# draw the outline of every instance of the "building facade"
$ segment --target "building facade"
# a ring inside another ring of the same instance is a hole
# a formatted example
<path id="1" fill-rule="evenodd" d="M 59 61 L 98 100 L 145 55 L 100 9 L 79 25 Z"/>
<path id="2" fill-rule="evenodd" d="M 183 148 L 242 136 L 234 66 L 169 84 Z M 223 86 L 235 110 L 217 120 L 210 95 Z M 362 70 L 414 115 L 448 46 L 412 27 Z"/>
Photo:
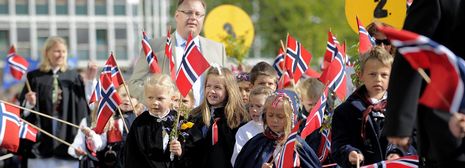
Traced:
<path id="1" fill-rule="evenodd" d="M 108 56 L 110 51 L 114 52 L 120 66 L 129 68 L 140 53 L 142 30 L 146 31 L 151 36 L 159 37 L 166 34 L 168 22 L 172 16 L 169 12 L 169 8 L 173 0 L 0 0 L 0 59 L 4 60 L 8 50 L 11 45 L 15 45 L 19 54 L 25 57 L 29 57 L 33 59 L 39 59 L 42 55 L 41 50 L 46 39 L 50 36 L 57 35 L 66 39 L 68 44 L 68 57 L 77 57 L 79 61 L 78 67 L 85 67 L 90 59 L 97 61 L 98 65 L 103 65 Z M 0 66 L 3 67 L 4 61 L 1 61 Z"/>

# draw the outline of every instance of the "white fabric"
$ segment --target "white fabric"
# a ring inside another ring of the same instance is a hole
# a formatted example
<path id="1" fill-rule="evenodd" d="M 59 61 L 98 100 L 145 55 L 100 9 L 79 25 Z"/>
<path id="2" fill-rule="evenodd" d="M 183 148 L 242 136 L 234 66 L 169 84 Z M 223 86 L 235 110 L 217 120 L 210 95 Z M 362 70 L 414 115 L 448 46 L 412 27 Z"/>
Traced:
<path id="1" fill-rule="evenodd" d="M 69 148 L 68 149 L 68 154 L 75 158 L 80 158 L 75 152 L 75 148 L 81 148 L 82 150 L 87 152 L 88 151 L 86 145 L 85 138 L 86 140 L 85 134 L 80 130 L 79 130 L 75 137 L 73 142 Z M 91 131 L 91 139 L 93 142 L 95 148 L 92 150 L 97 151 L 103 150 L 107 143 L 106 138 L 107 140 L 106 133 L 100 134 L 102 135 L 97 134 L 93 131 Z M 83 118 L 80 123 L 80 127 L 87 127 L 87 123 L 86 118 Z"/>
<path id="2" fill-rule="evenodd" d="M 264 131 L 263 124 L 262 122 L 257 122 L 253 120 L 251 120 L 246 124 L 239 128 L 237 133 L 236 134 L 235 139 L 236 137 L 236 142 L 234 147 L 233 152 L 231 159 L 232 166 L 233 164 L 234 166 L 237 157 L 241 150 L 244 145 L 251 139 L 256 135 L 263 132 Z"/>
<path id="3" fill-rule="evenodd" d="M 203 97 L 203 93 L 202 95 L 203 89 L 203 83 L 205 79 L 205 73 L 203 73 L 197 80 L 192 87 L 192 89 L 194 97 L 194 105 L 195 107 L 199 106 Z M 176 32 L 175 34 L 176 38 L 176 47 L 175 45 L 176 53 L 175 51 L 176 57 L 175 56 L 176 73 L 179 70 L 182 59 L 182 57 L 184 53 L 184 49 L 181 45 L 186 42 L 186 39 L 184 39 L 179 35 L 177 31 Z M 199 36 L 197 36 L 193 39 L 194 41 L 194 43 L 199 47 L 199 51 L 201 46 L 199 40 Z"/>

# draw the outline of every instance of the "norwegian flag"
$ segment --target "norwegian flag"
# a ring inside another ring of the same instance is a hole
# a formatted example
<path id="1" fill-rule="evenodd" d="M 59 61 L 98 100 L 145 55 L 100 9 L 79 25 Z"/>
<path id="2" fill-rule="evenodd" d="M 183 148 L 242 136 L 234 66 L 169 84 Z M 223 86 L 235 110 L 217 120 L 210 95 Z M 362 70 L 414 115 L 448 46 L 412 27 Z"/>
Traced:
<path id="1" fill-rule="evenodd" d="M 319 145 L 318 155 L 320 162 L 323 163 L 327 158 L 330 154 L 331 150 L 331 130 L 326 128 L 324 128 L 321 133 L 322 137 L 321 135 L 320 147 Z"/>
<path id="2" fill-rule="evenodd" d="M 19 138 L 24 139 L 31 140 L 29 141 L 36 142 L 38 130 L 36 128 L 29 126 L 26 122 L 20 121 L 20 125 Z"/>
<path id="3" fill-rule="evenodd" d="M 298 133 L 300 122 L 293 128 L 293 129 L 289 135 L 278 158 L 277 163 L 277 168 L 287 168 L 300 167 L 300 158 L 295 146 L 297 141 Z"/>
<path id="4" fill-rule="evenodd" d="M 333 47 L 329 49 L 331 49 L 334 54 L 335 52 L 334 60 L 329 64 L 328 68 L 323 71 L 320 77 L 320 81 L 326 85 L 334 92 L 335 92 L 337 97 L 341 100 L 345 100 L 346 95 L 347 91 L 346 82 L 347 82 L 346 71 L 346 66 L 345 59 L 337 47 Z"/>
<path id="5" fill-rule="evenodd" d="M 107 75 L 111 80 L 115 88 L 119 87 L 119 85 L 123 84 L 123 80 L 122 75 L 118 68 L 116 60 L 113 54 L 114 53 L 111 53 L 105 64 L 101 73 Z"/>
<path id="6" fill-rule="evenodd" d="M 167 35 L 167 39 L 165 47 L 165 55 L 169 61 L 169 65 L 170 75 L 173 81 L 174 79 L 175 81 L 176 73 L 175 75 L 176 71 L 175 65 L 174 58 L 172 55 L 171 37 L 170 30 L 170 29 L 168 29 Z"/>
<path id="7" fill-rule="evenodd" d="M 316 104 L 311 110 L 308 116 L 306 121 L 305 126 L 301 132 L 301 137 L 304 139 L 314 131 L 321 127 L 322 124 L 324 119 L 324 113 L 326 109 L 327 105 L 326 101 L 327 103 L 328 88 L 326 88 L 323 93 L 320 97 Z"/>
<path id="8" fill-rule="evenodd" d="M 289 86 L 291 86 L 292 82 L 292 76 L 290 74 L 292 73 L 288 72 L 291 70 L 286 70 L 285 72 L 284 70 L 284 73 L 281 77 L 278 83 L 278 89 L 283 89 Z"/>
<path id="9" fill-rule="evenodd" d="M 335 56 L 334 50 L 331 49 L 336 47 L 336 45 L 334 40 L 334 36 L 333 36 L 331 31 L 328 31 L 328 35 L 327 44 L 326 50 L 324 56 L 324 60 L 321 68 L 323 71 L 326 70 L 329 65 L 333 60 L 334 54 Z"/>
<path id="10" fill-rule="evenodd" d="M 186 97 L 188 93 L 191 89 L 193 85 L 200 76 L 206 70 L 211 66 L 201 53 L 198 48 L 195 44 L 193 40 L 192 34 L 190 34 L 188 38 L 187 45 L 185 50 L 183 56 L 180 66 L 176 76 L 176 84 L 182 96 Z"/>
<path id="11" fill-rule="evenodd" d="M 21 80 L 22 76 L 27 73 L 27 70 L 29 65 L 28 61 L 21 56 L 17 54 L 14 46 L 11 46 L 11 47 L 8 52 L 7 59 L 8 64 L 10 68 L 11 75 L 16 79 L 19 80 Z"/>
<path id="12" fill-rule="evenodd" d="M 311 68 L 310 68 L 305 72 L 304 76 L 308 78 L 318 78 L 322 75 L 320 73 L 316 71 Z"/>
<path id="13" fill-rule="evenodd" d="M 423 68 L 429 69 L 431 81 L 425 89 L 419 101 L 422 104 L 431 108 L 452 112 L 465 112 L 465 101 L 463 96 L 465 95 L 464 87 L 465 71 L 465 62 L 462 58 L 458 57 L 450 50 L 426 37 L 407 31 L 386 27 L 378 27 L 378 30 L 382 31 L 391 40 L 393 45 L 396 46 L 398 51 L 403 54 L 406 59 L 414 69 Z"/>
<path id="14" fill-rule="evenodd" d="M 146 56 L 146 59 L 148 63 L 149 67 L 151 73 L 160 73 L 161 71 L 158 65 L 158 61 L 156 55 L 154 54 L 149 42 L 149 39 L 146 33 L 147 32 L 143 32 L 142 47 Z"/>
<path id="15" fill-rule="evenodd" d="M 370 50 L 375 44 L 372 37 L 369 34 L 361 22 L 358 18 L 359 17 L 356 17 L 357 25 L 358 25 L 359 35 L 359 53 L 362 54 Z"/>
<path id="16" fill-rule="evenodd" d="M 413 155 L 411 156 L 407 156 L 401 157 L 397 159 L 388 161 L 383 161 L 373 164 L 361 167 L 364 168 L 417 168 L 419 165 L 419 160 L 417 155 Z"/>
<path id="17" fill-rule="evenodd" d="M 110 80 L 107 75 L 104 75 L 100 76 L 100 77 L 102 89 L 101 87 L 101 95 L 102 97 L 100 101 L 99 100 L 98 110 L 96 128 L 95 126 L 94 131 L 98 134 L 104 133 L 103 132 L 103 131 L 109 119 L 118 109 L 118 107 L 121 103 L 120 97 L 119 97 L 113 84 Z"/>
<path id="18" fill-rule="evenodd" d="M 292 36 L 288 35 L 287 38 L 287 49 L 285 58 L 286 64 L 286 69 L 290 69 L 292 73 L 292 77 L 294 78 L 294 82 L 297 83 L 298 81 L 305 72 L 309 67 L 308 66 L 311 60 L 312 56 L 303 46 L 300 42 L 296 41 Z"/>
<path id="19" fill-rule="evenodd" d="M 285 54 L 281 47 L 278 52 L 278 54 L 274 61 L 273 66 L 273 67 L 276 71 L 278 73 L 278 77 L 281 78 L 285 70 Z"/>
<path id="20" fill-rule="evenodd" d="M 17 152 L 19 145 L 19 136 L 18 136 L 20 128 L 20 120 L 19 116 L 20 112 L 20 109 L 11 105 L 1 102 L 0 103 L 0 118 L 1 116 L 0 123 L 0 147 L 2 147 L 12 152 Z"/>
<path id="21" fill-rule="evenodd" d="M 97 82 L 95 86 L 95 88 L 91 95 L 89 102 L 89 104 L 95 103 L 96 102 L 101 99 L 101 91 L 100 93 L 101 87 L 100 80 L 101 79 L 97 80 Z"/>

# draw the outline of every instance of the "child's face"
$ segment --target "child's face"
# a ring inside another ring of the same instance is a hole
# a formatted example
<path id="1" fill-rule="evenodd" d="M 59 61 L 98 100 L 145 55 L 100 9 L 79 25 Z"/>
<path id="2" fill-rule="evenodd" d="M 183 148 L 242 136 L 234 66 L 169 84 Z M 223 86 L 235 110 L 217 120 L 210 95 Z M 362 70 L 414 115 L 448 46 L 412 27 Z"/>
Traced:
<path id="1" fill-rule="evenodd" d="M 257 95 L 251 96 L 248 105 L 248 111 L 251 118 L 256 122 L 260 122 L 261 120 L 261 116 L 263 111 L 263 107 L 265 103 L 266 99 L 266 95 L 260 94 L 261 95 Z"/>
<path id="2" fill-rule="evenodd" d="M 308 96 L 304 94 L 302 96 L 302 102 L 304 106 L 306 111 L 309 112 L 310 112 L 312 108 L 316 105 L 317 101 L 318 100 L 314 100 L 312 99 Z"/>
<path id="3" fill-rule="evenodd" d="M 129 97 L 125 90 L 124 91 L 123 87 L 120 87 L 117 91 L 118 94 L 122 102 L 119 106 L 119 107 L 123 112 L 132 110 L 132 109 L 131 105 L 129 101 Z"/>
<path id="4" fill-rule="evenodd" d="M 172 98 L 172 102 L 173 106 L 172 104 L 172 109 L 176 109 L 175 110 L 179 108 L 179 102 L 180 94 L 178 94 L 180 93 L 176 94 L 173 96 L 172 96 L 171 100 Z"/>
<path id="5" fill-rule="evenodd" d="M 183 105 L 187 107 L 188 109 L 192 109 L 194 105 L 194 100 L 189 95 L 181 99 Z"/>
<path id="6" fill-rule="evenodd" d="M 242 97 L 243 103 L 245 103 L 245 104 L 249 103 L 249 98 L 251 86 L 252 86 L 250 82 L 248 81 L 241 81 L 239 82 L 238 83 L 240 92 Z"/>
<path id="7" fill-rule="evenodd" d="M 151 113 L 158 116 L 162 115 L 171 109 L 170 108 L 170 107 L 172 103 L 171 96 L 167 88 L 161 87 L 147 87 L 145 90 L 145 102 L 148 109 L 150 113 Z"/>
<path id="8" fill-rule="evenodd" d="M 369 95 L 371 99 L 372 98 L 381 99 L 387 90 L 388 86 L 391 68 L 390 66 L 386 66 L 384 65 L 379 61 L 375 59 L 369 59 L 365 64 L 364 70 L 362 73 L 361 79 L 366 87 Z"/>
<path id="9" fill-rule="evenodd" d="M 277 85 L 276 83 L 276 79 L 277 81 L 276 77 L 273 77 L 265 75 L 259 75 L 254 82 L 253 86 L 255 87 L 256 86 L 264 86 L 269 88 L 273 90 L 273 91 L 276 90 Z"/>
<path id="10" fill-rule="evenodd" d="M 216 107 L 224 106 L 227 95 L 227 92 L 225 86 L 225 82 L 223 77 L 216 75 L 211 74 L 207 76 L 207 79 L 205 89 L 205 95 L 208 102 L 211 106 Z"/>
<path id="11" fill-rule="evenodd" d="M 283 104 L 284 103 L 280 102 L 274 107 L 270 106 L 266 107 L 266 113 L 265 115 L 266 119 L 266 123 L 267 125 L 273 132 L 278 133 L 283 133 L 286 124 L 286 120 L 287 118 L 284 111 Z"/>

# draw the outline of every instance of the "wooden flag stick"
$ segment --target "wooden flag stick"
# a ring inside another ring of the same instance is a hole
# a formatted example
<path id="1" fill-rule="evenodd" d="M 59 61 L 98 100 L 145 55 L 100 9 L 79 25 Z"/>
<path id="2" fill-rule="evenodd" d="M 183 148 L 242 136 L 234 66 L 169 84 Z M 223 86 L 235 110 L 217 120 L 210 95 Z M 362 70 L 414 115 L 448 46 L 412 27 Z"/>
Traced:
<path id="1" fill-rule="evenodd" d="M 424 80 L 429 84 L 431 83 L 431 79 L 426 73 L 423 68 L 418 68 L 417 71 Z M 438 91 L 439 90 L 434 89 L 437 93 L 437 94 L 443 103 L 447 104 L 449 107 L 451 104 L 443 95 L 443 94 Z"/>
<path id="2" fill-rule="evenodd" d="M 132 98 L 129 91 L 127 87 L 127 85 L 121 71 L 120 72 L 119 74 L 120 76 L 123 81 L 123 85 L 127 94 L 129 98 L 129 101 L 133 109 L 133 113 L 136 109 L 135 106 L 132 101 Z M 124 119 L 124 117 L 121 112 L 120 110 L 120 114 L 123 120 L 123 124 L 127 132 L 129 132 L 128 127 Z M 117 57 L 114 57 L 115 61 L 116 67 L 119 71 L 120 69 L 117 63 L 116 58 Z M 110 53 L 114 56 L 113 53 L 113 52 Z"/>
<path id="3" fill-rule="evenodd" d="M 8 153 L 8 154 L 0 156 L 0 161 L 2 161 L 6 159 L 10 158 L 14 156 L 12 153 Z"/>
<path id="4" fill-rule="evenodd" d="M 26 86 L 29 92 L 32 92 L 32 90 L 28 79 L 27 78 L 26 76 Z"/>
<path id="5" fill-rule="evenodd" d="M 4 100 L 0 100 L 2 102 L 21 109 L 24 110 L 28 111 L 41 116 L 58 121 L 68 125 L 74 127 L 78 129 L 79 129 L 81 128 L 77 125 L 69 122 L 52 116 L 36 111 L 19 106 L 5 101 Z"/>
<path id="6" fill-rule="evenodd" d="M 285 81 L 284 80 L 284 73 L 288 73 L 286 67 L 286 55 L 287 51 L 284 45 L 282 40 L 280 40 L 280 42 L 282 49 L 284 53 L 284 64 L 283 62 L 284 67 L 282 67 L 284 71 L 282 74 L 281 78 L 280 79 L 281 86 L 282 86 L 284 90 Z"/>
<path id="7" fill-rule="evenodd" d="M 164 71 L 165 61 L 167 57 L 166 53 L 166 49 L 165 47 L 165 51 L 164 55 L 165 55 L 162 60 L 162 67 L 161 72 L 163 72 Z M 170 24 L 168 28 L 168 29 L 170 33 L 171 28 Z M 168 59 L 168 64 L 171 64 L 169 62 L 171 61 L 169 60 Z M 170 68 L 168 68 L 170 73 L 171 73 L 170 70 Z M 167 35 L 166 37 L 168 38 Z M 171 44 L 171 39 L 170 42 Z M 165 45 L 166 47 L 166 44 Z"/>
<path id="8" fill-rule="evenodd" d="M 127 124 L 125 122 L 124 117 L 120 108 L 118 106 L 118 111 L 120 115 L 123 122 L 124 127 L 127 133 L 129 133 L 129 130 Z M 131 98 L 129 98 L 129 101 L 131 101 Z M 116 120 L 115 122 L 117 122 Z M 117 129 L 119 129 L 118 127 Z"/>
<path id="9" fill-rule="evenodd" d="M 358 153 L 356 156 L 356 167 L 359 168 L 360 168 L 360 162 L 359 158 L 360 160 Z"/>
<path id="10" fill-rule="evenodd" d="M 26 123 L 30 126 L 34 127 L 35 128 L 39 131 L 45 134 L 46 135 L 47 135 L 56 140 L 68 146 L 72 147 L 71 144 L 51 134 L 37 126 L 32 124 L 27 121 L 23 119 L 21 119 L 22 121 Z"/>

